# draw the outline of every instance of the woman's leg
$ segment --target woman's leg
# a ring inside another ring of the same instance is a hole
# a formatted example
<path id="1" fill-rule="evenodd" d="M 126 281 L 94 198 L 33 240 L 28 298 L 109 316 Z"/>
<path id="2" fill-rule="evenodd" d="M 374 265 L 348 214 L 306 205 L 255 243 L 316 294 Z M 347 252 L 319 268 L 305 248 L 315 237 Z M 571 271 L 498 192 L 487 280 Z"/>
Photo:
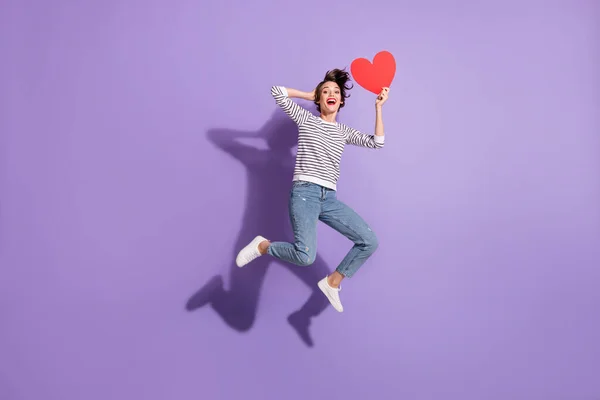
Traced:
<path id="1" fill-rule="evenodd" d="M 307 266 L 315 262 L 317 246 L 317 227 L 319 215 L 321 210 L 320 187 L 314 184 L 302 182 L 296 182 L 293 187 L 290 194 L 289 205 L 289 214 L 294 236 L 294 243 L 272 241 L 268 246 L 267 253 L 277 258 L 298 265 Z"/>
<path id="2" fill-rule="evenodd" d="M 342 280 L 346 277 L 350 278 L 357 272 L 378 247 L 378 238 L 361 216 L 356 213 L 353 209 L 337 199 L 335 192 L 330 192 L 323 205 L 323 210 L 320 216 L 320 220 L 345 236 L 355 243 L 333 273 L 328 277 L 328 283 L 334 288 L 339 287 Z"/>
<path id="3" fill-rule="evenodd" d="M 306 182 L 294 182 L 290 193 L 289 206 L 289 213 L 294 235 L 294 243 L 275 241 L 271 242 L 262 236 L 258 236 L 238 254 L 237 264 L 241 267 L 261 255 L 268 254 L 279 259 L 296 265 L 305 266 L 312 264 L 316 258 L 317 240 L 317 225 L 321 208 L 321 186 Z"/>

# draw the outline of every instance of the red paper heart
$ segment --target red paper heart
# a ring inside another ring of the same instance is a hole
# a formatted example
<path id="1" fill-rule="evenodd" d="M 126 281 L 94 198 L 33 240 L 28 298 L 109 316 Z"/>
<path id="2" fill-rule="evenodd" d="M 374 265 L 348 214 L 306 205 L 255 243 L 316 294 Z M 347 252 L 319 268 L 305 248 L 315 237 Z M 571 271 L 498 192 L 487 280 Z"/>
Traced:
<path id="1" fill-rule="evenodd" d="M 390 87 L 395 75 L 396 69 L 396 63 L 392 54 L 387 51 L 381 51 L 374 56 L 373 63 L 364 58 L 356 58 L 351 64 L 351 73 L 357 83 L 365 89 L 378 95 L 381 92 L 383 87 Z"/>

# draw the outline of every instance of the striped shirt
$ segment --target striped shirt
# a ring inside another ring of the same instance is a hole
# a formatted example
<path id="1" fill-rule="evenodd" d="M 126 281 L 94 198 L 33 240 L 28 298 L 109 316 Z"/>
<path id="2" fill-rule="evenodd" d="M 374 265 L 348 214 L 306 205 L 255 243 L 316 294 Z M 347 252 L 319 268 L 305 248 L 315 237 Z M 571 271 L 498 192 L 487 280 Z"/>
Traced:
<path id="1" fill-rule="evenodd" d="M 299 180 L 311 182 L 337 191 L 337 184 L 340 174 L 340 161 L 346 144 L 375 149 L 383 148 L 384 142 L 384 136 L 377 136 L 363 133 L 342 123 L 336 122 L 327 122 L 300 106 L 289 98 L 286 88 L 281 86 L 273 86 L 270 91 L 276 102 L 281 108 L 298 126 L 298 145 L 293 180 Z"/>

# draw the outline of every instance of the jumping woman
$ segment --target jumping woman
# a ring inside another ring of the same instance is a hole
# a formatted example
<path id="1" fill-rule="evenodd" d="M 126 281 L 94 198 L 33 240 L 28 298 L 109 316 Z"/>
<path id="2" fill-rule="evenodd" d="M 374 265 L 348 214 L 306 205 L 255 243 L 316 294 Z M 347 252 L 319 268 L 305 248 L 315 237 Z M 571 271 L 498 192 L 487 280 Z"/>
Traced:
<path id="1" fill-rule="evenodd" d="M 342 280 L 353 276 L 378 247 L 378 239 L 367 223 L 351 208 L 336 197 L 337 185 L 340 174 L 340 162 L 346 144 L 378 150 L 384 146 L 384 130 L 382 116 L 382 107 L 388 97 L 389 88 L 384 87 L 376 99 L 375 106 L 376 118 L 374 134 L 365 134 L 335 120 L 348 95 L 350 76 L 345 70 L 335 69 L 326 73 L 325 77 L 311 93 L 274 85 L 270 91 L 277 104 L 298 125 L 298 145 L 292 186 L 289 201 L 289 213 L 294 235 L 294 243 L 271 241 L 259 235 L 240 251 L 236 259 L 237 266 L 242 267 L 260 256 L 267 254 L 279 259 L 301 266 L 308 266 L 314 262 L 317 248 L 317 221 L 321 221 L 350 239 L 354 244 L 334 272 L 318 282 L 318 286 L 338 312 L 344 311 L 339 296 Z M 314 102 L 320 115 L 316 116 L 290 99 L 298 98 Z"/>

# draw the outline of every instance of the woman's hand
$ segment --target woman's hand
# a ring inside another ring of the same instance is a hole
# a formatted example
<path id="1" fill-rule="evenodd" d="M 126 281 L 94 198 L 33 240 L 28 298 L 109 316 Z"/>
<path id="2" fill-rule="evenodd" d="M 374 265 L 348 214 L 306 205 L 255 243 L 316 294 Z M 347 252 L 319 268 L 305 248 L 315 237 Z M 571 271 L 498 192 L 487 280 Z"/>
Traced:
<path id="1" fill-rule="evenodd" d="M 388 97 L 389 89 L 390 91 L 389 87 L 384 87 L 378 96 L 376 100 L 376 107 L 379 108 L 387 101 Z"/>
<path id="2" fill-rule="evenodd" d="M 292 88 L 286 87 L 286 89 L 290 98 L 298 98 L 309 101 L 314 101 L 315 97 L 315 89 L 311 92 L 306 92 L 302 91 Z"/>

